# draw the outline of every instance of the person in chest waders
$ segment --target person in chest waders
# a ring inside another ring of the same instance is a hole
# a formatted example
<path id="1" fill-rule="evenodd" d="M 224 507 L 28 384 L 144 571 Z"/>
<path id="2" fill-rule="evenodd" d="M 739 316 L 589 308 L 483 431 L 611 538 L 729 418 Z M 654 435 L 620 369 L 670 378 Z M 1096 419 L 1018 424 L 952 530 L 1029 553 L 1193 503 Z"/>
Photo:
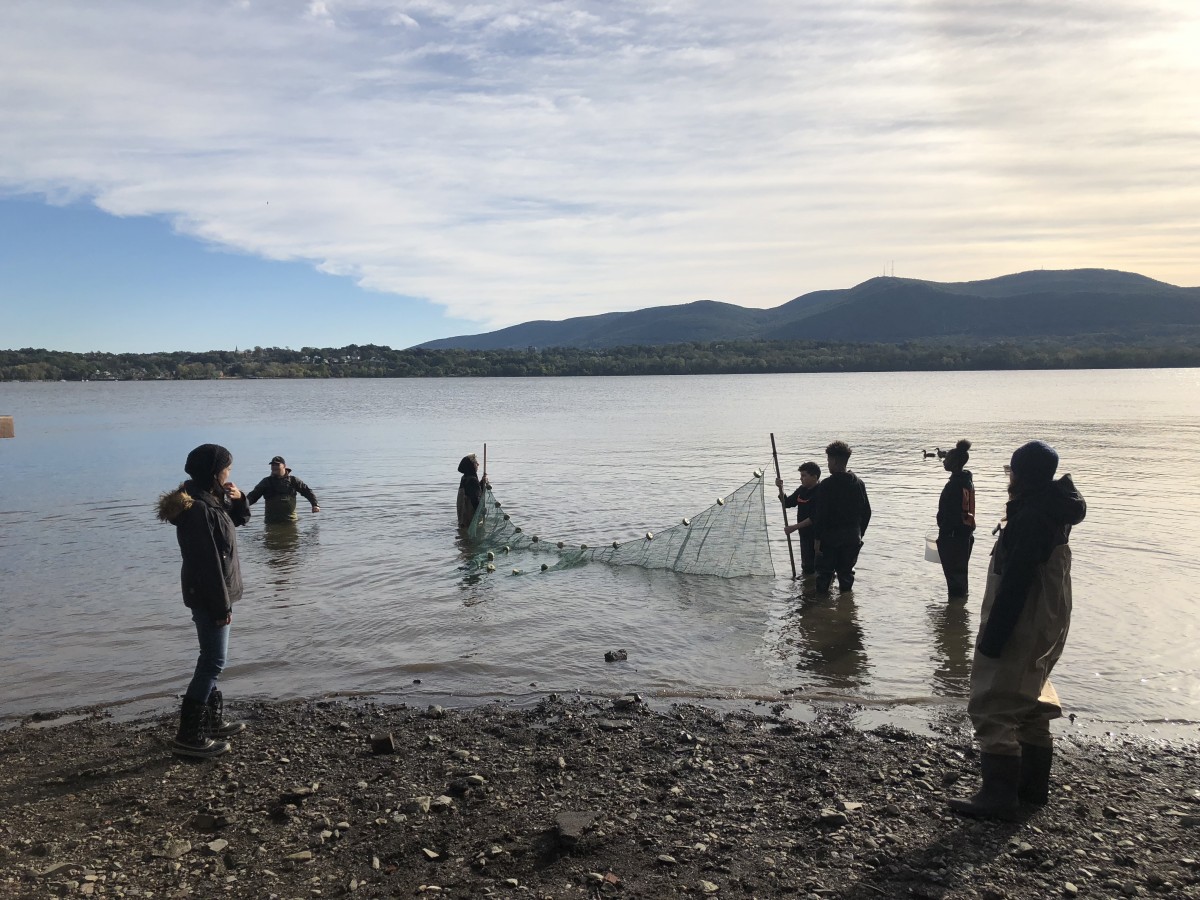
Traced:
<path id="1" fill-rule="evenodd" d="M 457 471 L 462 474 L 457 499 L 457 509 L 458 527 L 463 530 L 470 526 L 483 495 L 483 489 L 490 487 L 485 474 L 482 480 L 478 476 L 479 463 L 475 454 L 469 454 L 460 461 Z"/>
<path id="2" fill-rule="evenodd" d="M 975 519 L 975 492 L 972 473 L 964 468 L 969 459 L 970 440 L 962 439 L 944 457 L 943 466 L 951 474 L 940 495 L 937 517 L 938 532 L 937 547 L 947 585 L 949 600 L 964 601 L 968 594 L 968 566 L 974 543 Z"/>
<path id="3" fill-rule="evenodd" d="M 1068 474 L 1054 481 L 1059 455 L 1043 441 L 1032 441 L 1017 449 L 1012 456 L 1006 522 L 992 551 L 972 669 L 968 710 L 980 748 L 982 786 L 972 798 L 949 800 L 950 808 L 965 815 L 1013 820 L 1019 817 L 1022 803 L 1037 807 L 1047 804 L 1053 752 L 1050 720 L 1063 714 L 1050 675 L 1065 646 L 1072 608 L 1070 530 L 1085 518 L 1086 504 Z"/>
<path id="4" fill-rule="evenodd" d="M 269 464 L 271 473 L 268 477 L 262 479 L 247 496 L 248 503 L 253 505 L 261 498 L 265 498 L 264 524 L 278 524 L 297 521 L 296 496 L 301 495 L 310 503 L 312 514 L 320 513 L 320 507 L 315 495 L 306 483 L 293 474 L 282 456 L 274 456 Z"/>

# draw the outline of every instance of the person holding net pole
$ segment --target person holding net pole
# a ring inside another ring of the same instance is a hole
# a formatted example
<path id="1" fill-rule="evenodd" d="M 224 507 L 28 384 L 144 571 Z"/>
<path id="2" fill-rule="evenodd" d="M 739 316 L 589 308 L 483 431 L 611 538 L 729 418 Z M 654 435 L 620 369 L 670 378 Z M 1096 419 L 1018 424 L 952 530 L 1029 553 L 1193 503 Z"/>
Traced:
<path id="1" fill-rule="evenodd" d="M 779 498 L 784 508 L 795 508 L 797 520 L 796 524 L 785 524 L 784 533 L 788 535 L 798 532 L 801 556 L 801 575 L 806 577 L 815 574 L 816 547 L 813 535 L 811 515 L 820 481 L 821 471 L 819 465 L 812 461 L 807 461 L 799 467 L 801 485 L 789 495 L 785 493 L 782 478 L 776 478 L 776 485 L 779 490 Z"/>
<path id="2" fill-rule="evenodd" d="M 479 475 L 479 462 L 475 453 L 462 457 L 457 470 L 462 475 L 456 502 L 458 525 L 459 529 L 466 529 L 470 527 L 483 496 L 484 490 L 490 486 L 485 472 L 481 479 Z"/>

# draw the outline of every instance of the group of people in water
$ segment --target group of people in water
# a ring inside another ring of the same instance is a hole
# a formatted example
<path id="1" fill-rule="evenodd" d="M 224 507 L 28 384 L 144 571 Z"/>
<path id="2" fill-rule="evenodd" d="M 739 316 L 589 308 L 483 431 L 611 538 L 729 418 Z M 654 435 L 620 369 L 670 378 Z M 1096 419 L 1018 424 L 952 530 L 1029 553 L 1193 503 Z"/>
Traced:
<path id="1" fill-rule="evenodd" d="M 971 674 L 968 710 L 980 748 L 981 787 L 972 797 L 951 799 L 950 807 L 966 815 L 1004 819 L 1017 819 L 1024 805 L 1037 807 L 1047 804 L 1054 747 L 1049 723 L 1063 713 L 1050 676 L 1063 651 L 1070 623 L 1072 602 L 1070 532 L 1086 516 L 1086 504 L 1069 475 L 1055 479 L 1060 457 L 1045 441 L 1031 441 L 1015 450 L 1007 467 L 1009 500 L 990 559 Z M 783 507 L 796 509 L 798 522 L 784 526 L 787 533 L 799 533 L 803 576 L 815 575 L 818 593 L 829 592 L 835 574 L 841 591 L 848 591 L 854 582 L 854 568 L 872 512 L 864 484 L 847 467 L 852 450 L 841 440 L 826 447 L 829 475 L 822 481 L 819 465 L 810 461 L 800 466 L 801 485 L 791 494 L 785 493 L 782 479 L 775 480 Z M 971 472 L 966 468 L 972 443 L 965 439 L 941 456 L 949 477 L 939 497 L 937 547 L 951 602 L 967 599 L 968 569 L 975 533 L 975 491 Z"/>
<path id="2" fill-rule="evenodd" d="M 1010 456 L 1007 512 L 991 554 L 972 668 L 968 710 L 980 747 L 982 785 L 973 797 L 950 800 L 951 808 L 968 815 L 1012 819 L 1020 815 L 1023 805 L 1041 806 L 1048 801 L 1053 748 L 1049 722 L 1062 714 L 1050 675 L 1065 647 L 1072 605 L 1070 532 L 1086 515 L 1086 504 L 1068 474 L 1056 479 L 1059 454 L 1045 442 L 1031 440 Z M 270 518 L 295 519 L 295 495 L 304 496 L 318 513 L 317 499 L 278 456 L 271 460 L 271 473 L 247 496 L 230 480 L 232 454 L 217 444 L 203 444 L 188 454 L 184 467 L 189 479 L 160 497 L 158 518 L 175 526 L 182 559 L 181 582 L 184 602 L 191 612 L 201 652 L 184 695 L 173 752 L 207 759 L 229 751 L 227 738 L 243 731 L 246 725 L 225 719 L 218 679 L 226 663 L 233 604 L 243 595 L 234 529 L 250 520 L 250 504 L 265 496 Z M 801 486 L 788 495 L 780 478 L 776 482 L 783 506 L 796 509 L 798 521 L 786 530 L 799 535 L 803 576 L 815 576 L 818 591 L 829 592 L 836 577 L 841 591 L 848 591 L 872 512 L 865 484 L 848 466 L 852 449 L 839 439 L 826 447 L 827 478 L 813 461 L 800 466 Z M 975 538 L 975 490 L 967 465 L 971 443 L 963 439 L 943 457 L 949 477 L 939 499 L 937 544 L 951 601 L 964 601 L 968 592 L 967 568 Z M 468 527 L 488 485 L 474 453 L 459 461 L 458 526 Z"/>

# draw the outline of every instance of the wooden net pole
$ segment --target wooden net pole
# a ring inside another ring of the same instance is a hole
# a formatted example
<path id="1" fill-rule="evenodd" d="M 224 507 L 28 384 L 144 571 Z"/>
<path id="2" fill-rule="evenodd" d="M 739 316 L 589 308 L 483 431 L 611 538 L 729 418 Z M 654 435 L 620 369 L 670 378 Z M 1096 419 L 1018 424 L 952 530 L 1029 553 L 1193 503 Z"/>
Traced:
<path id="1" fill-rule="evenodd" d="M 772 432 L 770 435 L 774 465 L 778 481 L 782 480 L 776 447 L 775 437 Z M 790 531 L 786 535 L 793 580 L 797 577 L 792 541 Z M 780 487 L 780 499 L 785 529 L 788 525 L 788 520 L 787 509 Z"/>

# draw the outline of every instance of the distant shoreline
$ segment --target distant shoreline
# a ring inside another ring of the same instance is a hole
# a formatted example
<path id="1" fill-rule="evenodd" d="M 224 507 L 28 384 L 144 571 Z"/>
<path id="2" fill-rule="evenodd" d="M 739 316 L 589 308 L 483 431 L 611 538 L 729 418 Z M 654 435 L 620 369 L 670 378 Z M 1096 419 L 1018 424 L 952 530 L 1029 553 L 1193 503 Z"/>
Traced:
<path id="1" fill-rule="evenodd" d="M 1186 333 L 1129 337 L 1105 335 L 1065 339 L 1046 338 L 981 342 L 922 341 L 894 344 L 811 341 L 721 341 L 598 349 L 574 348 L 537 348 L 494 350 L 396 350 L 380 345 L 350 345 L 340 348 L 256 348 L 249 350 L 147 353 L 75 353 L 42 349 L 0 350 L 0 382 L 115 381 L 335 378 L 555 377 L 728 374 L 804 374 L 862 372 L 1042 371 L 1046 370 L 1180 368 L 1200 367 L 1200 339 Z"/>

